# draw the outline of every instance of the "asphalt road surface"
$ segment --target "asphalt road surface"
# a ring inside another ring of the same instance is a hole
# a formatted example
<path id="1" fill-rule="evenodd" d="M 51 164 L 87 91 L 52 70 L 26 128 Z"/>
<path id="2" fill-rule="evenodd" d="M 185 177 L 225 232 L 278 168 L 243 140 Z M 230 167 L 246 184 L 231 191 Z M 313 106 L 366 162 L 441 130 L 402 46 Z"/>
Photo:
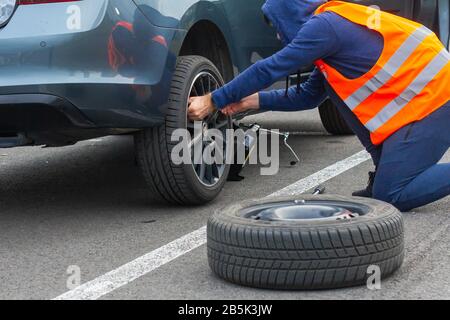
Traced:
<path id="1" fill-rule="evenodd" d="M 325 133 L 315 112 L 295 114 L 275 114 L 259 116 L 259 122 L 267 127 L 286 129 L 298 133 L 290 138 L 290 143 L 301 156 L 301 164 L 290 168 L 291 154 L 282 148 L 280 172 L 277 176 L 259 177 L 259 166 L 247 167 L 243 173 L 245 181 L 228 183 L 219 199 L 206 206 L 192 208 L 156 205 L 148 199 L 145 185 L 135 164 L 132 136 L 109 137 L 83 142 L 70 147 L 52 149 L 24 148 L 0 150 L 0 299 L 54 299 L 70 291 L 67 285 L 69 266 L 79 268 L 82 283 L 92 289 L 91 283 L 96 284 L 97 299 L 375 299 L 407 299 L 438 298 L 450 300 L 450 198 L 446 199 L 404 215 L 406 226 L 406 257 L 402 269 L 382 283 L 382 289 L 373 291 L 364 287 L 329 291 L 299 292 L 285 292 L 251 289 L 229 284 L 215 277 L 208 267 L 205 246 L 200 245 L 176 258 L 165 257 L 165 252 L 158 249 L 204 226 L 211 213 L 217 208 L 243 199 L 264 197 L 357 153 L 363 150 L 355 137 L 334 137 Z M 326 182 L 327 192 L 350 195 L 353 190 L 365 186 L 368 171 L 373 168 L 369 160 Z M 136 272 L 136 268 L 128 270 L 131 262 L 149 254 L 158 258 L 161 262 L 150 270 L 138 269 L 132 281 L 125 277 L 111 287 L 111 283 L 98 282 L 112 271 L 120 269 L 123 274 Z M 449 153 L 443 161 L 450 161 Z"/>

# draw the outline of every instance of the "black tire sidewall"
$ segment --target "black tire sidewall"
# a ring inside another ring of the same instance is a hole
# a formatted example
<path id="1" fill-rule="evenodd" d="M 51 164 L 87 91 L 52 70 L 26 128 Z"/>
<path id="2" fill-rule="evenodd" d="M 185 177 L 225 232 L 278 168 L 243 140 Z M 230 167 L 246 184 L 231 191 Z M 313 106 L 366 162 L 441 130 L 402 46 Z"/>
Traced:
<path id="1" fill-rule="evenodd" d="M 181 67 L 185 59 L 191 58 L 190 57 L 178 57 L 177 64 L 177 68 L 178 70 L 182 69 L 186 77 L 186 78 L 181 91 L 182 93 L 176 97 L 171 96 L 169 103 L 171 108 L 178 108 L 179 110 L 177 117 L 177 127 L 180 128 L 186 129 L 187 109 L 187 102 L 189 98 L 191 85 L 198 74 L 205 71 L 210 73 L 223 85 L 224 81 L 219 71 L 212 62 L 205 58 L 201 57 L 195 57 L 195 62 L 190 64 L 189 68 L 185 72 L 184 67 Z M 212 186 L 207 186 L 199 181 L 192 164 L 184 164 L 182 165 L 186 183 L 195 195 L 203 201 L 210 201 L 215 198 L 226 183 L 230 168 L 229 164 L 226 165 L 220 182 Z M 170 141 L 173 128 L 166 126 L 166 132 L 168 141 Z M 168 153 L 170 154 L 174 145 L 169 143 Z M 231 119 L 229 119 L 230 123 L 229 125 L 231 129 Z M 186 103 L 176 102 L 178 101 L 182 101 Z"/>
<path id="2" fill-rule="evenodd" d="M 402 264 L 404 257 L 404 230 L 402 214 L 394 207 L 378 200 L 328 195 L 318 196 L 304 195 L 296 197 L 277 197 L 245 201 L 219 210 L 208 220 L 207 233 L 208 262 L 211 268 L 219 277 L 237 284 L 267 289 L 292 290 L 330 289 L 361 285 L 367 282 L 369 266 L 378 266 L 383 279 L 393 274 Z M 289 222 L 252 220 L 241 216 L 241 210 L 249 206 L 295 200 L 321 200 L 346 201 L 362 204 L 369 208 L 367 214 L 353 219 L 337 221 L 324 219 L 324 221 L 304 221 Z"/>
<path id="3" fill-rule="evenodd" d="M 337 108 L 329 98 L 323 104 L 319 106 L 319 112 L 322 123 L 327 132 L 334 135 L 354 135 L 354 133 L 348 125 Z"/>

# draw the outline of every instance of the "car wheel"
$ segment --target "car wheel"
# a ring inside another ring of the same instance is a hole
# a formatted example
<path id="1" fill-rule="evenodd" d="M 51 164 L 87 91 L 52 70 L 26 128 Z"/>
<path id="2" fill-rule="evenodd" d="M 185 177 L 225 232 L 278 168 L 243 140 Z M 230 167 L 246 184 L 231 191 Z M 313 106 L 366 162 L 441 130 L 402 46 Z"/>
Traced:
<path id="1" fill-rule="evenodd" d="M 187 119 L 188 97 L 203 95 L 213 91 L 223 85 L 223 80 L 221 74 L 211 61 L 199 56 L 183 56 L 178 58 L 176 69 L 173 76 L 166 117 L 164 125 L 156 128 L 150 128 L 135 134 L 135 144 L 138 163 L 149 187 L 153 199 L 171 203 L 194 205 L 203 204 L 212 200 L 220 193 L 227 179 L 230 167 L 224 161 L 208 165 L 201 159 L 196 159 L 195 164 L 175 164 L 171 158 L 172 150 L 180 141 L 171 141 L 173 132 L 178 129 L 187 129 L 192 140 L 190 145 L 191 159 L 194 154 L 193 150 L 200 145 L 202 152 L 209 144 L 203 141 L 203 130 L 199 134 L 194 132 L 194 124 Z M 202 129 L 217 129 L 225 133 L 226 129 L 232 128 L 231 118 L 223 116 L 220 112 L 217 112 L 202 123 Z M 225 141 L 222 155 L 225 159 L 228 147 Z"/>
<path id="2" fill-rule="evenodd" d="M 241 285 L 267 289 L 304 290 L 338 288 L 365 284 L 371 272 L 379 271 L 380 278 L 384 278 L 390 275 L 401 266 L 404 256 L 404 235 L 402 214 L 391 205 L 376 200 L 325 195 L 326 196 L 304 196 L 281 198 L 270 198 L 258 201 L 245 201 L 218 211 L 209 219 L 207 245 L 209 265 L 220 278 Z"/>
<path id="3" fill-rule="evenodd" d="M 319 107 L 319 111 L 322 123 L 325 128 L 330 134 L 337 135 L 352 135 L 354 134 L 350 127 L 349 127 L 337 108 L 332 102 L 332 101 L 328 99 Z"/>

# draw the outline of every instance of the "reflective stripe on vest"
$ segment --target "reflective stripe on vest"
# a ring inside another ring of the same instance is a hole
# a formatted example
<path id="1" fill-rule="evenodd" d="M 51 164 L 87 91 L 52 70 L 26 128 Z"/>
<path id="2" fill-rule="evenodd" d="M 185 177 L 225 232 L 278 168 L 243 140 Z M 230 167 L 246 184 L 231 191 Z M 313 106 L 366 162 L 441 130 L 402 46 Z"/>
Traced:
<path id="1" fill-rule="evenodd" d="M 422 26 L 415 31 L 403 44 L 378 73 L 356 92 L 344 101 L 351 110 L 353 110 L 357 107 L 373 93 L 380 89 L 382 86 L 386 84 L 405 62 L 414 52 L 417 48 L 432 32 L 426 27 Z"/>
<path id="2" fill-rule="evenodd" d="M 382 11 L 376 11 L 380 21 L 375 30 L 383 37 L 384 43 L 383 51 L 374 66 L 366 73 L 355 79 L 349 79 L 324 60 L 319 60 L 315 63 L 333 89 L 361 122 L 370 132 L 372 142 L 376 145 L 383 143 L 387 138 L 406 125 L 423 119 L 450 101 L 450 54 L 432 31 L 416 22 Z M 368 24 L 373 18 L 374 10 L 362 5 L 339 1 L 329 1 L 317 9 L 316 14 L 320 14 L 324 12 L 333 12 L 355 24 L 371 28 Z"/>
<path id="3" fill-rule="evenodd" d="M 375 132 L 399 112 L 425 88 L 436 76 L 450 61 L 450 54 L 444 49 L 438 54 L 436 56 L 416 78 L 409 86 L 409 87 L 390 103 L 385 107 L 372 119 L 364 125 L 372 132 Z"/>

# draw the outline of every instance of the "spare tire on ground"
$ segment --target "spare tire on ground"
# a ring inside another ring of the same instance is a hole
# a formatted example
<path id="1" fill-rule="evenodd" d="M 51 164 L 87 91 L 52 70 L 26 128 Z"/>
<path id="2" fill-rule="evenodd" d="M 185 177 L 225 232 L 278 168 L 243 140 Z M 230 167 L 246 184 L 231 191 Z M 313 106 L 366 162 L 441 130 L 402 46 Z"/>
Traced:
<path id="1" fill-rule="evenodd" d="M 378 200 L 326 195 L 322 196 L 303 195 L 294 197 L 274 198 L 246 201 L 232 205 L 215 213 L 208 221 L 208 260 L 213 272 L 223 279 L 241 285 L 267 289 L 306 290 L 339 288 L 366 284 L 370 272 L 378 268 L 382 279 L 392 274 L 401 266 L 404 256 L 404 233 L 402 214 L 394 207 Z"/>

